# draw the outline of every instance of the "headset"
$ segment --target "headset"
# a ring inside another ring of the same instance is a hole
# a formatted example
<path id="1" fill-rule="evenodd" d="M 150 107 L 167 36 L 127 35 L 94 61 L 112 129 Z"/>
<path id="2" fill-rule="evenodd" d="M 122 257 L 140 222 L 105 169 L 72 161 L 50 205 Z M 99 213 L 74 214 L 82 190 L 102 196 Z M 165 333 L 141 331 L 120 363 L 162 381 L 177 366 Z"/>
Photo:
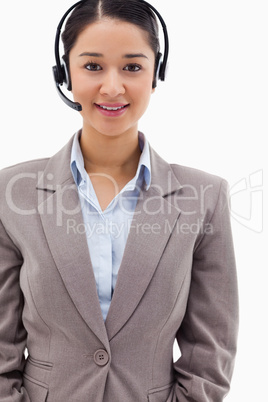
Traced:
<path id="1" fill-rule="evenodd" d="M 61 31 L 63 25 L 67 17 L 71 12 L 75 8 L 86 0 L 80 0 L 69 8 L 65 13 L 59 23 L 57 28 L 55 40 L 55 55 L 56 65 L 52 69 L 57 91 L 62 100 L 70 107 L 77 111 L 82 111 L 82 107 L 80 103 L 71 101 L 70 99 L 65 96 L 60 87 L 64 84 L 70 92 L 71 88 L 71 83 L 70 76 L 67 64 L 64 56 L 60 57 L 59 46 L 60 45 Z M 142 3 L 146 4 L 148 8 L 152 10 L 157 17 L 161 24 L 163 30 L 164 38 L 164 54 L 162 57 L 162 53 L 158 52 L 156 59 L 156 65 L 154 81 L 154 87 L 156 86 L 156 82 L 159 78 L 159 80 L 164 81 L 165 79 L 167 67 L 169 48 L 169 42 L 167 28 L 164 20 L 158 11 L 150 4 L 144 0 L 140 0 Z"/>

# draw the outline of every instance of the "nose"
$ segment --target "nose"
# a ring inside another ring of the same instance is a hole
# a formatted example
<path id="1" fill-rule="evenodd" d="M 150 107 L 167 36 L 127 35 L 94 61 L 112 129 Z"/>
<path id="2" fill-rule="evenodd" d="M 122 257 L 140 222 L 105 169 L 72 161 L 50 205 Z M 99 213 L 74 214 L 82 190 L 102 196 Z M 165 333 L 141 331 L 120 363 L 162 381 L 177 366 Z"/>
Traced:
<path id="1" fill-rule="evenodd" d="M 121 77 L 120 72 L 119 72 L 115 70 L 110 70 L 106 72 L 106 73 L 103 77 L 103 79 L 100 90 L 100 94 L 103 95 L 110 96 L 108 97 L 114 98 L 125 93 L 125 89 L 122 76 Z"/>

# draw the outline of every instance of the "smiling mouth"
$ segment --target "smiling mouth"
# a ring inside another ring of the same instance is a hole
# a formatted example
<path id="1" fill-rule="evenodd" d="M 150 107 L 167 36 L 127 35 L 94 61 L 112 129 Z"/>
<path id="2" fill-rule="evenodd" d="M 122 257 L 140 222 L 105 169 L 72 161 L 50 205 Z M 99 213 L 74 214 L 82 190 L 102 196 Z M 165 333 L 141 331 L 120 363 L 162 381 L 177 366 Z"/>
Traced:
<path id="1" fill-rule="evenodd" d="M 128 106 L 130 105 L 128 104 L 120 106 L 114 107 L 110 106 L 112 107 L 97 104 L 95 105 L 101 109 L 108 111 L 118 111 L 123 109 L 127 107 Z"/>
<path id="2" fill-rule="evenodd" d="M 123 116 L 126 112 L 127 111 L 130 104 L 115 103 L 113 104 L 105 103 L 107 104 L 99 104 L 95 103 L 95 106 L 100 113 L 105 117 L 110 118 L 114 118 Z"/>

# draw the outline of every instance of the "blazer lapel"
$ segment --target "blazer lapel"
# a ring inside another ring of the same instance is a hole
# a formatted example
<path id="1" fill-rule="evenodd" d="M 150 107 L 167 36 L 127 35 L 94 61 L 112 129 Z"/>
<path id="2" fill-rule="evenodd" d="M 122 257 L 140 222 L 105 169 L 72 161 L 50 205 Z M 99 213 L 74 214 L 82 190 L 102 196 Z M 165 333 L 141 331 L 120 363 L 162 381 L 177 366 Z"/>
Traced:
<path id="1" fill-rule="evenodd" d="M 111 304 L 105 323 L 109 339 L 110 341 L 124 325 L 131 316 L 139 303 L 151 280 L 157 267 L 159 261 L 163 253 L 167 242 L 180 214 L 180 210 L 171 205 L 164 197 L 169 194 L 179 190 L 181 186 L 172 171 L 169 165 L 162 159 L 151 149 L 152 180 L 151 185 L 148 191 L 142 191 L 134 215 L 127 242 Z"/>
<path id="2" fill-rule="evenodd" d="M 94 275 L 88 250 L 86 238 L 83 230 L 78 231 L 74 231 L 73 227 L 78 228 L 83 228 L 83 218 L 76 186 L 73 179 L 70 169 L 70 157 L 72 142 L 72 138 L 68 145 L 52 158 L 49 161 L 44 172 L 41 176 L 37 186 L 39 201 L 39 205 L 38 209 L 48 244 L 53 258 L 68 292 L 79 313 L 90 328 L 105 346 L 109 350 L 109 344 L 98 298 Z"/>
<path id="3" fill-rule="evenodd" d="M 171 167 L 151 149 L 152 182 L 148 191 L 142 190 L 135 211 L 110 308 L 105 323 L 103 320 L 85 234 L 71 228 L 82 228 L 84 223 L 77 190 L 70 169 L 70 159 L 73 137 L 69 142 L 62 150 L 49 160 L 44 171 L 40 176 L 37 187 L 38 194 L 39 214 L 50 250 L 58 270 L 69 294 L 79 313 L 95 335 L 99 338 L 108 351 L 109 349 L 109 342 L 124 325 L 134 312 L 153 276 L 174 227 L 181 211 L 169 203 L 166 196 L 181 189 L 180 184 L 173 173 Z"/>

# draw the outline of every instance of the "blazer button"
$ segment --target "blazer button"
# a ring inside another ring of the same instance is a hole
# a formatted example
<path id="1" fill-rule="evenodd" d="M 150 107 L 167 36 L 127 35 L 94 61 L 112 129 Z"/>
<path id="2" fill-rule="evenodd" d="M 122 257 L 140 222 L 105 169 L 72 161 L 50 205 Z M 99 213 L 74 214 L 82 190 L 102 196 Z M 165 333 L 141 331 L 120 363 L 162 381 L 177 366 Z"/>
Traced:
<path id="1" fill-rule="evenodd" d="M 97 350 L 94 355 L 94 360 L 97 365 L 102 366 L 106 365 L 107 364 L 109 360 L 109 356 L 107 352 L 105 350 L 99 349 L 101 350 Z"/>

